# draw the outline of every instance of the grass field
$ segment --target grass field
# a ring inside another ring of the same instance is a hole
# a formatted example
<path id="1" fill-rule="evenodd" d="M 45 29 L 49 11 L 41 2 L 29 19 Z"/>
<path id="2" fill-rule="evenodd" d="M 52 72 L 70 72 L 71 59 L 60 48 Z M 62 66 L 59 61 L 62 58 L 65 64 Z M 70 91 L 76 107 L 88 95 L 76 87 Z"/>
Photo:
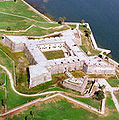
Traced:
<path id="1" fill-rule="evenodd" d="M 8 110 L 21 105 L 28 102 L 40 97 L 41 97 L 41 98 L 46 96 L 32 97 L 26 97 L 20 96 L 17 94 L 12 90 L 8 76 L 4 71 L 4 70 L 0 68 L 0 73 L 1 71 L 0 78 L 0 79 L 3 78 L 1 79 L 5 81 L 6 79 L 6 85 L 4 87 L 6 87 L 7 93 L 6 103 L 7 101 L 6 105 L 7 103 L 7 108 Z M 3 89 L 0 85 L 0 107 L 1 105 L 1 101 L 2 99 L 5 100 L 5 95 L 4 88 Z M 4 72 L 4 77 L 3 75 Z M 2 73 L 2 77 L 1 75 Z"/>
<path id="2" fill-rule="evenodd" d="M 101 52 L 94 49 L 91 41 L 90 38 L 85 36 L 85 31 L 90 31 L 83 25 L 79 25 L 79 30 L 81 30 L 83 34 L 81 36 L 82 41 L 82 45 L 80 46 L 83 51 L 87 54 L 88 50 L 91 54 L 88 56 L 96 55 L 100 53 Z"/>
<path id="3" fill-rule="evenodd" d="M 93 98 L 81 98 L 81 97 L 72 97 L 73 98 L 84 103 L 87 104 L 95 108 L 100 109 L 101 108 L 101 101 L 98 101 L 99 100 L 93 99 Z M 71 96 L 70 96 L 71 97 Z"/>
<path id="4" fill-rule="evenodd" d="M 7 67 L 10 72 L 13 72 L 13 63 L 11 59 L 2 51 L 0 49 L 0 56 L 1 60 L 0 58 L 0 64 Z"/>
<path id="5" fill-rule="evenodd" d="M 119 80 L 115 79 L 107 79 L 107 82 L 113 87 L 118 87 L 119 85 Z"/>
<path id="6" fill-rule="evenodd" d="M 6 75 L 7 75 L 3 69 L 1 67 L 0 69 L 0 110 L 4 110 L 2 109 L 5 108 L 1 105 L 4 104 L 5 102 L 5 89 L 4 86 L 5 88 L 6 79 Z M 2 102 L 3 100 L 3 103 Z M 2 111 L 0 111 L 0 112 L 1 112 Z"/>
<path id="7" fill-rule="evenodd" d="M 119 91 L 117 91 L 116 90 L 115 95 L 119 103 Z"/>
<path id="8" fill-rule="evenodd" d="M 79 78 L 85 76 L 86 74 L 82 71 L 71 71 L 73 72 L 69 72 L 76 78 Z"/>
<path id="9" fill-rule="evenodd" d="M 2 84 L 2 86 L 5 82 L 6 75 L 4 71 L 4 69 L 3 71 L 0 67 L 0 84 Z"/>
<path id="10" fill-rule="evenodd" d="M 16 119 L 24 120 L 25 116 L 28 116 L 29 119 L 38 120 L 38 119 L 45 120 L 57 120 L 55 119 L 60 120 L 86 120 L 88 117 L 89 119 L 93 117 L 93 118 L 97 119 L 97 116 L 95 114 L 91 113 L 86 110 L 83 109 L 79 107 L 75 108 L 75 105 L 71 104 L 73 103 L 68 103 L 67 100 L 60 100 L 62 101 L 51 102 L 48 104 L 41 104 L 40 107 L 35 106 L 28 108 L 30 109 L 24 112 L 24 113 L 17 116 L 15 116 L 11 119 L 6 119 L 9 120 L 18 120 Z M 32 111 L 34 115 L 34 117 L 33 117 L 28 113 L 31 111 Z"/>
<path id="11" fill-rule="evenodd" d="M 45 20 L 36 13 L 33 11 L 26 5 L 20 0 L 16 0 L 18 1 L 16 3 L 12 1 L 0 2 L 0 11 L 3 12 L 13 14 L 22 16 L 27 17 L 31 19 L 33 19 L 39 21 L 45 22 Z"/>
<path id="12" fill-rule="evenodd" d="M 42 98 L 46 96 L 29 97 L 27 97 L 21 96 L 17 94 L 12 90 L 8 76 L 7 77 L 6 79 L 7 81 L 6 87 L 8 92 L 7 93 L 7 108 L 8 110 L 13 108 L 24 104 L 33 100 L 41 97 Z"/>
<path id="13" fill-rule="evenodd" d="M 70 24 L 69 26 L 74 29 L 76 28 L 76 25 L 74 25 Z"/>
<path id="14" fill-rule="evenodd" d="M 114 103 L 112 99 L 112 97 L 110 93 L 108 93 L 106 101 L 106 107 L 111 110 L 112 109 L 116 109 Z"/>
<path id="15" fill-rule="evenodd" d="M 90 55 L 90 56 L 95 55 L 97 55 L 101 52 L 96 50 L 95 50 L 92 45 L 91 40 L 88 38 L 84 36 L 86 35 L 83 35 L 81 36 L 82 40 L 82 46 L 81 47 L 82 49 L 86 54 L 89 50 L 91 54 Z"/>
<path id="16" fill-rule="evenodd" d="M 2 29 L 7 30 L 8 28 L 9 27 L 11 31 L 24 30 L 28 28 L 29 27 L 34 24 L 34 25 L 38 26 L 32 28 L 26 32 L 21 32 L 17 33 L 8 31 L 6 32 L 2 31 L 1 30 L 0 35 L 5 33 L 6 34 L 15 35 L 19 35 L 36 36 L 40 36 L 52 33 L 56 31 L 58 31 L 58 30 L 55 30 L 49 29 L 50 30 L 38 28 L 41 27 L 48 28 L 53 27 L 57 27 L 61 25 L 54 23 L 50 23 L 46 21 L 39 15 L 33 11 L 26 5 L 20 0 L 16 0 L 18 1 L 16 3 L 12 1 L 0 2 L 0 12 L 4 12 L 5 13 L 0 13 L 0 29 Z M 63 29 L 67 29 L 68 28 L 64 28 L 59 30 L 59 31 L 62 31 Z"/>
<path id="17" fill-rule="evenodd" d="M 0 110 L 2 110 L 2 100 L 5 100 L 5 92 L 4 88 L 1 88 L 0 86 Z"/>
<path id="18" fill-rule="evenodd" d="M 44 22 L 45 23 L 40 23 L 40 21 L 34 21 L 34 19 L 32 20 L 33 19 L 29 20 L 29 19 L 16 16 L 8 15 L 1 13 L 0 14 L 0 29 L 5 29 L 6 31 L 9 26 L 12 31 L 17 30 L 24 30 L 31 26 L 32 24 L 37 25 L 41 27 L 49 28 L 50 27 L 54 27 L 61 26 L 59 24 Z"/>
<path id="19" fill-rule="evenodd" d="M 7 118 L 7 120 L 16 120 L 21 119 L 19 120 L 24 120 L 27 115 L 28 120 L 29 119 L 36 120 L 42 119 L 40 120 L 57 120 L 55 119 L 60 120 L 118 120 L 119 113 L 118 113 L 115 111 L 108 111 L 110 112 L 106 114 L 108 115 L 102 116 L 100 114 L 100 116 L 85 109 L 76 104 L 70 103 L 66 100 L 64 99 L 58 101 L 53 99 L 54 100 L 48 103 L 42 104 L 38 106 L 35 106 L 29 107 L 29 109 L 18 115 L 16 115 L 12 118 Z M 31 114 L 30 116 L 30 112 L 31 110 L 33 114 L 33 118 L 32 116 Z"/>
<path id="20" fill-rule="evenodd" d="M 24 18 L 14 16 L 2 14 L 0 14 L 0 29 L 5 29 L 6 31 L 9 26 L 11 30 L 24 30 L 30 26 L 32 23 L 33 25 L 33 22 Z"/>
<path id="21" fill-rule="evenodd" d="M 43 52 L 43 53 L 48 60 L 55 59 L 62 58 L 66 57 L 64 56 L 64 52 L 62 50 L 58 50 L 56 51 L 51 51 Z"/>
<path id="22" fill-rule="evenodd" d="M 83 25 L 79 25 L 79 29 L 83 31 L 84 31 L 88 29 Z"/>

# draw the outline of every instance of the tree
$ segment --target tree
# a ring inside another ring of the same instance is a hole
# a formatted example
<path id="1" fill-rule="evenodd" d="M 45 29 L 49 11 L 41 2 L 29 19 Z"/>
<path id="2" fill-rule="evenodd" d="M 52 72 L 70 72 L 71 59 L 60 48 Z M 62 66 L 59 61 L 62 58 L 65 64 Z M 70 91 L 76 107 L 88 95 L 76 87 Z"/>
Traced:
<path id="1" fill-rule="evenodd" d="M 98 90 L 100 91 L 95 92 L 96 97 L 94 97 L 98 100 L 101 100 L 105 98 L 104 93 L 102 90 Z"/>
<path id="2" fill-rule="evenodd" d="M 7 30 L 8 31 L 12 30 L 11 29 L 8 25 Z"/>
<path id="3" fill-rule="evenodd" d="M 102 55 L 100 54 L 99 53 L 98 57 L 102 58 Z"/>
<path id="4" fill-rule="evenodd" d="M 104 55 L 107 55 L 106 52 L 103 52 Z"/>
<path id="5" fill-rule="evenodd" d="M 87 32 L 85 32 L 85 36 L 88 37 L 89 37 L 89 33 Z"/>
<path id="6" fill-rule="evenodd" d="M 63 22 L 66 21 L 66 17 L 63 17 Z"/>
<path id="7" fill-rule="evenodd" d="M 83 18 L 81 21 L 82 24 L 86 22 L 85 21 Z"/>
<path id="8" fill-rule="evenodd" d="M 106 86 L 104 84 L 103 86 L 102 84 L 101 89 L 104 90 Z"/>
<path id="9" fill-rule="evenodd" d="M 112 55 L 110 54 L 106 55 L 110 58 L 112 58 Z"/>
<path id="10" fill-rule="evenodd" d="M 66 19 L 66 17 L 59 17 L 59 22 L 58 23 L 62 24 Z"/>
<path id="11" fill-rule="evenodd" d="M 58 24 L 62 24 L 62 22 L 60 21 L 58 21 Z"/>

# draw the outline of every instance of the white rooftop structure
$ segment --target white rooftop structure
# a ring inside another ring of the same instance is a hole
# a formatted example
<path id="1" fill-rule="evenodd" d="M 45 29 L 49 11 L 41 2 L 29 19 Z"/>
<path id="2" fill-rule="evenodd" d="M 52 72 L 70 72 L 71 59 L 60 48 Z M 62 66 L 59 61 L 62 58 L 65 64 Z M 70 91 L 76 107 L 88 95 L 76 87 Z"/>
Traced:
<path id="1" fill-rule="evenodd" d="M 5 36 L 9 39 L 14 43 L 17 44 L 21 43 L 25 43 L 28 39 L 27 36 L 15 36 L 7 35 Z"/>

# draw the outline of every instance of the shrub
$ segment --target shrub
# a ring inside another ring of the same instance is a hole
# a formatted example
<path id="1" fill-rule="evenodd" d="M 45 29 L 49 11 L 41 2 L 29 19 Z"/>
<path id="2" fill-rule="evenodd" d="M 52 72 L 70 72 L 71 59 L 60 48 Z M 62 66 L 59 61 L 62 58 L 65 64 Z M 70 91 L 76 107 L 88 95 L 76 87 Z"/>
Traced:
<path id="1" fill-rule="evenodd" d="M 102 90 L 100 90 L 96 92 L 95 93 L 96 96 L 95 99 L 100 100 L 101 100 L 105 98 L 104 93 Z"/>

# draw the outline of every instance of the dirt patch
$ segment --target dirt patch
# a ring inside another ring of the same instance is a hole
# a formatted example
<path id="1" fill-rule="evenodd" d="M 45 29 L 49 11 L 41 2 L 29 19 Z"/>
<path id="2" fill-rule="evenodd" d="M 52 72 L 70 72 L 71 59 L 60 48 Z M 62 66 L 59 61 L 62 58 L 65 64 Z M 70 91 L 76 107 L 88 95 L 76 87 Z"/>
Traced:
<path id="1" fill-rule="evenodd" d="M 60 99 L 64 99 L 64 98 L 60 96 L 56 96 L 56 97 L 49 99 L 43 102 L 44 104 L 53 103 L 57 103 L 55 102 L 62 100 Z"/>
<path id="2" fill-rule="evenodd" d="M 68 96 L 77 97 L 83 97 L 86 98 L 84 96 L 78 95 L 72 93 L 64 92 L 59 92 Z"/>
<path id="3" fill-rule="evenodd" d="M 41 31 L 44 33 L 48 35 L 50 33 L 47 31 Z"/>
<path id="4" fill-rule="evenodd" d="M 73 104 L 72 107 L 73 108 L 79 108 L 82 107 L 78 104 L 73 102 L 74 101 L 67 100 L 68 102 Z"/>
<path id="5" fill-rule="evenodd" d="M 109 110 L 106 106 L 105 111 L 105 112 L 103 116 L 105 116 L 105 117 L 109 115 Z"/>
<path id="6" fill-rule="evenodd" d="M 24 107 L 26 108 L 23 108 L 19 110 L 7 115 L 7 116 L 1 118 L 3 119 L 0 119 L 1 120 L 3 120 L 7 118 L 13 118 L 15 114 L 16 115 L 21 114 L 25 111 L 28 110 L 28 107 Z"/>

